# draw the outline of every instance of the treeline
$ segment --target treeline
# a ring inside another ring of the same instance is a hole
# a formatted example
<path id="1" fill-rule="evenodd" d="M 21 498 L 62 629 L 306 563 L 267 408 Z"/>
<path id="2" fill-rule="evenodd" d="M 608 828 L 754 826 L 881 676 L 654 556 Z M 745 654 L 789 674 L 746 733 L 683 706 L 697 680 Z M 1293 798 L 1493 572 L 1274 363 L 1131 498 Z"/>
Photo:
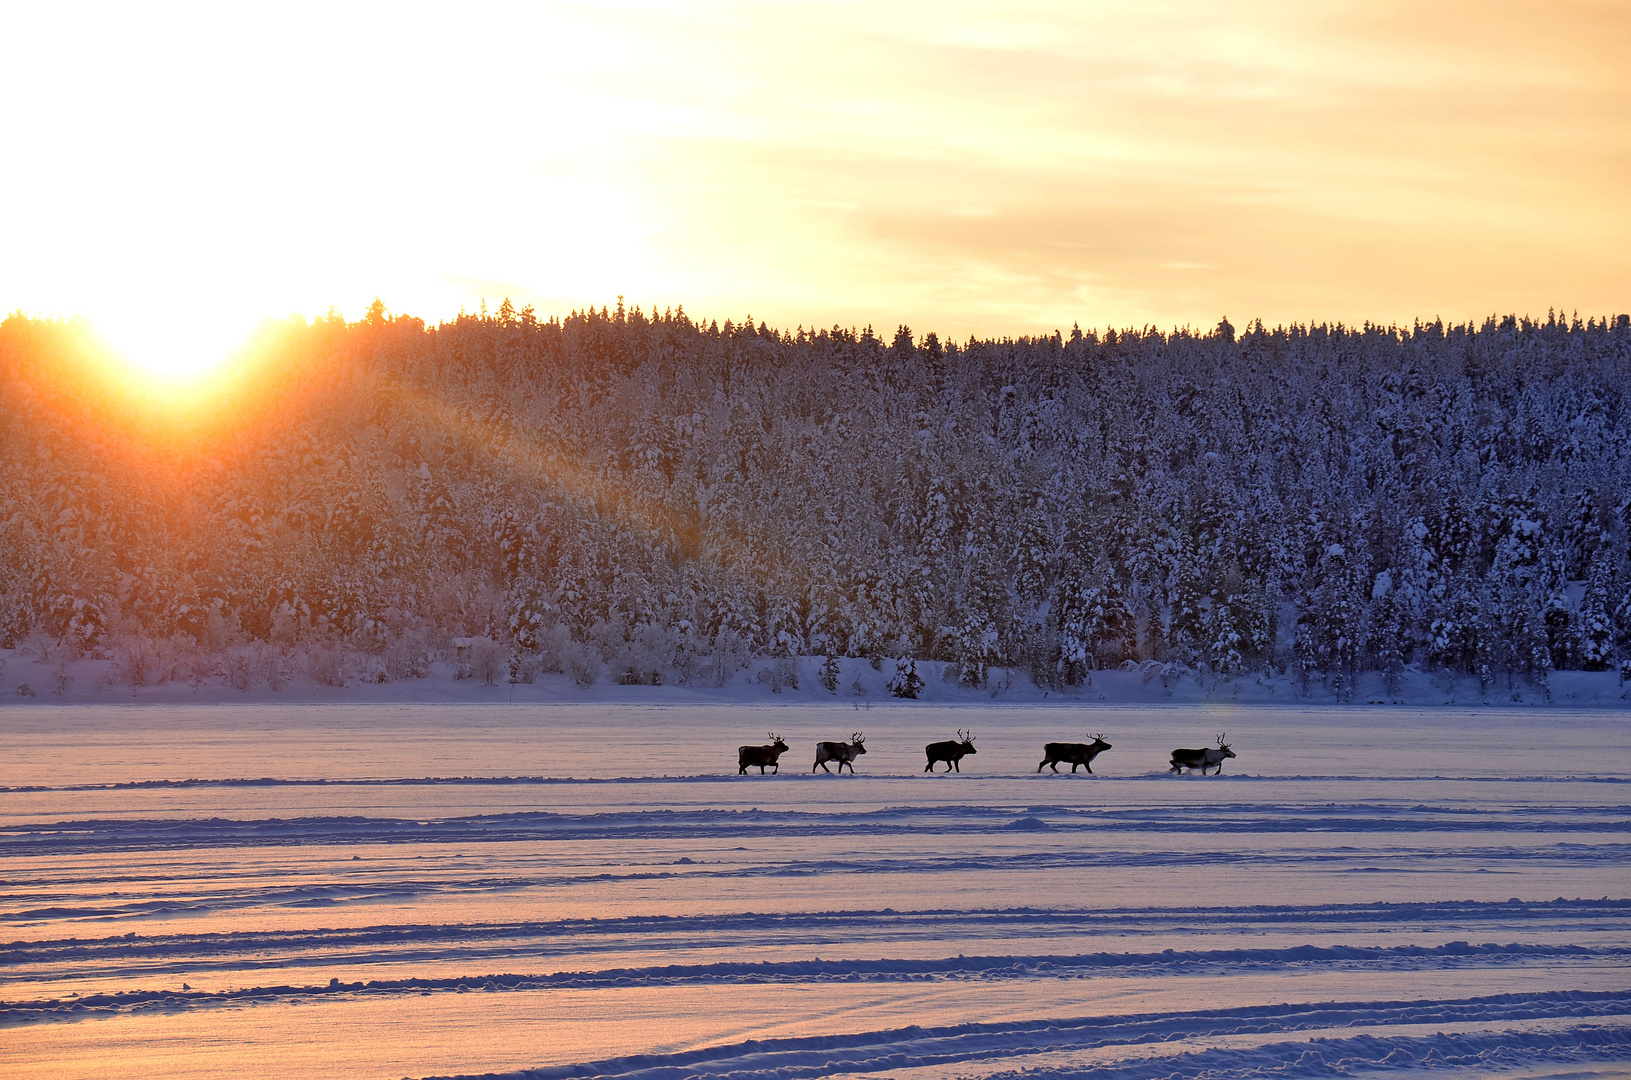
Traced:
<path id="1" fill-rule="evenodd" d="M 333 318 L 281 326 L 256 370 L 192 427 L 161 423 L 98 389 L 75 325 L 13 316 L 0 325 L 0 647 L 95 652 L 162 643 L 167 655 L 217 655 L 248 643 L 342 654 L 369 678 L 409 678 L 463 637 L 494 640 L 515 669 L 568 671 L 581 679 L 724 681 L 754 656 L 858 656 L 951 662 L 973 687 L 997 664 L 1058 687 L 1128 662 L 1229 675 L 1274 668 L 1349 694 L 1359 673 L 1435 668 L 1543 686 L 1553 668 L 1603 669 L 1631 654 L 1630 319 L 1491 319 L 1480 325 L 1230 327 L 1207 332 L 1130 330 L 954 344 L 926 336 L 710 322 L 619 307 L 546 320 L 505 306 L 431 327 L 376 306 L 356 324 Z"/>

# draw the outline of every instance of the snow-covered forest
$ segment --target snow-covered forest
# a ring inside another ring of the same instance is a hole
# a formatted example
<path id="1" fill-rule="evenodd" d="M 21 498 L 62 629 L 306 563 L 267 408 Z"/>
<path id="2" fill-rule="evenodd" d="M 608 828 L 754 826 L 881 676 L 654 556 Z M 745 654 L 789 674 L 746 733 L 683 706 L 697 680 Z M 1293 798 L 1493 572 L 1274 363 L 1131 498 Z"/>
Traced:
<path id="1" fill-rule="evenodd" d="M 560 671 L 580 681 L 722 684 L 754 657 L 869 657 L 909 692 L 914 661 L 955 665 L 964 684 L 982 686 L 993 666 L 1026 671 L 1042 686 L 1079 685 L 1097 669 L 1135 664 L 1227 675 L 1271 669 L 1344 696 L 1359 673 L 1439 669 L 1544 688 L 1551 669 L 1605 670 L 1631 654 L 1631 319 L 1492 319 L 1480 325 L 1219 327 L 1207 333 L 1124 330 L 957 344 L 923 336 L 707 322 L 619 307 L 545 321 L 509 305 L 432 327 L 376 306 L 362 320 L 283 324 L 248 378 L 206 420 L 163 424 L 97 388 L 74 324 L 12 316 L 0 326 L 0 647 L 115 658 L 133 683 L 214 672 L 238 684 L 278 686 L 299 665 L 329 680 L 407 680 L 454 656 L 491 679 Z"/>

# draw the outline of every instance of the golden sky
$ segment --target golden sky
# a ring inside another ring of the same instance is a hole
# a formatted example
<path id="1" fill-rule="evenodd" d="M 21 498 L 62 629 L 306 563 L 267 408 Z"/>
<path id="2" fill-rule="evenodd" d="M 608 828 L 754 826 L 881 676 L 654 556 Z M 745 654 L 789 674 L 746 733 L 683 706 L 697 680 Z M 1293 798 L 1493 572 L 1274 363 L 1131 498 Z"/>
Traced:
<path id="1" fill-rule="evenodd" d="M 0 1 L 6 129 L 0 140 L 0 309 L 83 316 L 137 356 L 184 364 L 219 356 L 263 317 L 337 309 L 353 319 L 376 294 L 392 309 L 434 319 L 507 296 L 551 314 L 591 304 L 685 305 L 692 315 L 811 325 L 909 325 L 957 338 L 1112 325 L 1209 326 L 1218 321 L 1472 319 L 1492 312 L 1605 314 L 1631 309 L 1631 6 L 1623 0 L 1443 2 L 1043 2 L 473 3 L 85 4 Z"/>

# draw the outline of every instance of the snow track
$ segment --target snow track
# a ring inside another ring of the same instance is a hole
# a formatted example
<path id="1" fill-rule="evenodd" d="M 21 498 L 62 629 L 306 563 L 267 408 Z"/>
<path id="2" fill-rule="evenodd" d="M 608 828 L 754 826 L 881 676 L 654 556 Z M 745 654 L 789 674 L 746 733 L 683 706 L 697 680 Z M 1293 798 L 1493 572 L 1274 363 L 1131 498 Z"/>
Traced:
<path id="1" fill-rule="evenodd" d="M 1120 1017 L 1108 1022 L 1098 1017 L 1001 1024 L 974 1024 L 943 1028 L 910 1028 L 834 1037 L 755 1041 L 675 1055 L 648 1055 L 513 1073 L 528 1080 L 574 1080 L 579 1077 L 670 1080 L 747 1074 L 792 1079 L 979 1062 L 988 1067 L 1007 1060 L 1106 1048 L 1306 1031 L 1407 1025 L 1506 1024 L 1537 1019 L 1623 1017 L 1631 1007 L 1631 995 L 1542 994 L 1444 1001 L 1327 1003 Z M 1571 1025 L 1559 1033 L 1498 1033 L 1425 1038 L 1366 1038 L 1268 1043 L 1248 1049 L 1218 1049 L 1169 1057 L 1144 1056 L 1138 1064 L 1120 1061 L 1081 1071 L 1094 1076 L 1158 1077 L 1296 1065 L 1303 1076 L 1311 1065 L 1330 1069 L 1338 1060 L 1351 1069 L 1373 1067 L 1391 1058 L 1394 1067 L 1434 1057 L 1490 1062 L 1494 1053 L 1545 1060 L 1624 1060 L 1631 1029 L 1623 1025 Z M 1024 1075 L 1077 1074 L 1078 1069 L 1042 1069 Z"/>
<path id="2" fill-rule="evenodd" d="M 642 1057 L 501 1074 L 519 1080 L 696 1080 L 742 1076 L 773 1077 L 784 1080 L 974 1065 L 996 1069 L 991 1077 L 1090 1077 L 1096 1080 L 1161 1080 L 1165 1078 L 1197 1078 L 1345 1076 L 1372 1070 L 1463 1069 L 1480 1071 L 1556 1063 L 1617 1068 L 1626 1060 L 1627 1027 L 1590 1025 L 1549 1032 L 1475 1032 L 1414 1037 L 1328 1037 L 1164 1055 L 1140 1054 L 1127 1059 L 1100 1053 L 1098 1063 L 1027 1065 L 1022 1071 L 1000 1067 L 1034 1056 L 1058 1058 L 1079 1050 L 1112 1048 L 1162 1039 L 1223 1040 L 1235 1035 L 1304 1030 L 1296 1020 L 1284 1027 L 1268 1016 L 1234 1027 L 1226 1022 L 1186 1030 L 1180 1021 L 1161 1034 L 1124 1035 L 1097 1022 L 1002 1026 L 996 1030 L 904 1031 L 857 1037 L 856 1041 L 800 1040 L 804 1045 L 750 1043 L 672 1058 Z"/>
<path id="3" fill-rule="evenodd" d="M 721 963 L 532 974 L 492 974 L 443 978 L 407 978 L 308 986 L 286 984 L 217 991 L 136 990 L 39 1001 L 0 1002 L 0 1025 L 104 1018 L 126 1010 L 159 1009 L 170 1011 L 263 1001 L 319 998 L 342 994 L 367 994 L 609 988 L 634 986 L 739 985 L 772 983 L 889 982 L 935 979 L 1019 980 L 1045 978 L 1092 978 L 1106 973 L 1152 975 L 1223 975 L 1254 970 L 1279 971 L 1295 968 L 1305 973 L 1318 967 L 1399 971 L 1434 970 L 1568 959 L 1596 966 L 1627 964 L 1631 948 L 1594 949 L 1565 945 L 1473 945 L 1455 942 L 1435 947 L 1401 946 L 1386 948 L 1300 946 L 1286 949 L 1255 949 L 1064 956 L 979 956 L 931 960 L 801 961 L 778 963 Z M 161 968 L 149 961 L 137 970 L 149 977 Z M 1611 993 L 1613 1013 L 1628 1003 Z M 209 970 L 208 964 L 191 964 L 185 970 Z"/>
<path id="4" fill-rule="evenodd" d="M 1060 730 L 1113 727 L 1091 711 L 1006 714 L 964 776 L 922 777 L 921 743 L 967 722 L 966 710 L 873 710 L 860 777 L 662 775 L 667 745 L 722 745 L 766 725 L 757 710 L 466 710 L 451 727 L 445 710 L 297 710 L 245 738 L 240 716 L 73 709 L 68 723 L 0 711 L 11 754 L 0 771 L 0 1071 L 42 1076 L 231 1075 L 275 1058 L 279 1076 L 507 1075 L 557 1078 L 808 1077 L 1319 1077 L 1401 1071 L 1599 1077 L 1631 1075 L 1631 802 L 1630 727 L 1620 718 L 1503 714 L 1477 735 L 1502 746 L 1533 737 L 1534 746 L 1450 776 L 1463 729 L 1424 713 L 1389 746 L 1346 749 L 1331 734 L 1339 712 L 1216 718 L 1150 709 L 1088 776 L 1036 775 L 1033 746 Z M 1189 730 L 1225 725 L 1247 754 L 1223 778 L 1117 772 L 1117 753 L 1190 743 Z M 852 710 L 799 709 L 793 719 L 842 734 L 854 728 Z M 627 737 L 609 757 L 606 731 Z"/>
<path id="5" fill-rule="evenodd" d="M 1585 814 L 1579 807 L 1532 807 L 1517 811 L 1476 810 L 1420 804 L 1406 808 L 1385 804 L 1260 805 L 1220 803 L 1203 809 L 1080 810 L 1057 806 L 933 806 L 838 813 L 753 810 L 670 810 L 574 815 L 535 812 L 453 817 L 424 820 L 383 817 L 310 817 L 290 819 L 104 819 L 20 824 L 0 828 L 0 840 L 11 850 L 43 853 L 280 844 L 505 843 L 534 841 L 847 835 L 858 829 L 870 834 L 967 835 L 1025 827 L 1098 836 L 1134 832 L 1237 835 L 1245 833 L 1483 833 L 1556 832 L 1563 817 L 1569 833 L 1631 834 L 1631 805 L 1604 806 Z"/>

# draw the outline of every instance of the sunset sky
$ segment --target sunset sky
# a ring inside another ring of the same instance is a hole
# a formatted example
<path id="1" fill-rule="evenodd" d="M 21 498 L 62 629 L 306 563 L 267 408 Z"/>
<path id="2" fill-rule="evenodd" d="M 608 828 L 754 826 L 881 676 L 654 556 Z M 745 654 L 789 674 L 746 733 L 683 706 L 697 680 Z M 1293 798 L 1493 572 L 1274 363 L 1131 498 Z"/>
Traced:
<path id="1" fill-rule="evenodd" d="M 372 298 L 431 320 L 508 297 L 551 314 L 590 304 L 684 305 L 693 315 L 794 325 L 897 325 L 958 337 L 1051 332 L 1055 327 L 1264 321 L 1462 319 L 1556 307 L 1596 315 L 1631 309 L 1631 6 L 1620 2 L 1242 2 L 908 3 L 156 4 L 6 3 L 0 3 L 5 36 L 0 309 L 85 317 L 121 348 L 155 365 L 201 364 L 224 354 L 262 318 L 338 310 L 354 319 Z"/>

